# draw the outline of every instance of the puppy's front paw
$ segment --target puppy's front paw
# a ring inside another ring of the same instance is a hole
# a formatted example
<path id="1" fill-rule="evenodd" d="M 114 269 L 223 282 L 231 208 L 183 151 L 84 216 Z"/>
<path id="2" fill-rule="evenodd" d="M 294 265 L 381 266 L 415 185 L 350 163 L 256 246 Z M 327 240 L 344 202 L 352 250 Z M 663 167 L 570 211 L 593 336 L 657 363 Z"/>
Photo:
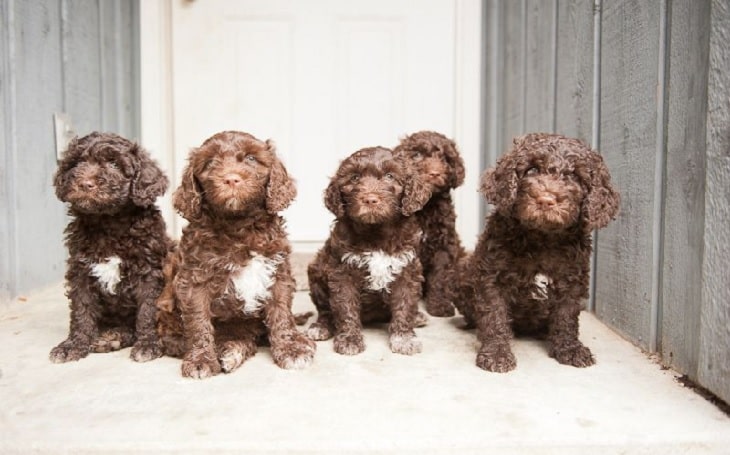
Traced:
<path id="1" fill-rule="evenodd" d="M 221 366 L 218 360 L 214 355 L 209 355 L 208 353 L 196 354 L 186 356 L 182 363 L 181 369 L 183 377 L 187 377 L 195 379 L 202 379 L 216 375 L 221 372 Z"/>
<path id="2" fill-rule="evenodd" d="M 90 352 L 101 353 L 106 353 L 122 349 L 132 345 L 135 339 L 133 331 L 130 329 L 119 327 L 102 331 L 99 335 L 93 342 L 90 348 Z"/>
<path id="3" fill-rule="evenodd" d="M 591 353 L 590 349 L 578 342 L 579 343 L 566 347 L 552 347 L 549 352 L 550 356 L 555 358 L 559 363 L 576 367 L 587 367 L 595 364 L 595 359 Z"/>
<path id="4" fill-rule="evenodd" d="M 332 338 L 333 334 L 329 327 L 325 324 L 318 322 L 313 322 L 307 330 L 307 334 L 312 340 L 319 341 L 323 341 Z"/>
<path id="5" fill-rule="evenodd" d="M 418 340 L 414 334 L 394 334 L 390 336 L 389 341 L 391 352 L 406 355 L 413 355 L 422 351 L 422 344 L 420 340 Z"/>
<path id="6" fill-rule="evenodd" d="M 501 345 L 483 347 L 479 352 L 476 359 L 476 365 L 480 368 L 492 372 L 502 373 L 510 371 L 516 368 L 516 359 L 509 346 L 500 344 Z"/>
<path id="7" fill-rule="evenodd" d="M 345 355 L 355 355 L 365 351 L 365 344 L 361 333 L 347 332 L 342 332 L 335 335 L 333 343 L 334 349 L 337 353 Z"/>
<path id="8" fill-rule="evenodd" d="M 90 346 L 86 345 L 75 344 L 68 340 L 66 340 L 51 350 L 48 358 L 54 363 L 63 363 L 71 361 L 76 361 L 87 356 L 90 351 Z"/>
<path id="9" fill-rule="evenodd" d="M 163 352 L 161 344 L 159 342 L 139 341 L 134 344 L 131 350 L 130 357 L 137 362 L 145 362 L 153 360 L 162 356 Z"/>
<path id="10" fill-rule="evenodd" d="M 302 369 L 309 366 L 313 361 L 314 355 L 316 351 L 316 344 L 309 338 L 301 334 L 297 334 L 290 340 L 275 348 L 272 347 L 272 353 L 276 364 L 280 367 L 286 369 Z"/>
<path id="11" fill-rule="evenodd" d="M 230 373 L 242 365 L 244 361 L 253 356 L 256 351 L 256 346 L 254 342 L 248 343 L 241 341 L 228 341 L 219 346 L 219 359 L 222 371 L 226 373 Z"/>

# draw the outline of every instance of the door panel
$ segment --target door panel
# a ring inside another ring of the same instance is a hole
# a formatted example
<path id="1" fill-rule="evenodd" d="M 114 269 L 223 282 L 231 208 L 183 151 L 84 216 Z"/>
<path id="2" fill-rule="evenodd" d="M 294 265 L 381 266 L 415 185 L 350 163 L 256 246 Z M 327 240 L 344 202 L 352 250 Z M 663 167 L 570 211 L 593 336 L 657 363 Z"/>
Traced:
<path id="1" fill-rule="evenodd" d="M 298 198 L 285 213 L 292 242 L 300 250 L 315 248 L 327 237 L 332 217 L 324 208 L 322 194 L 339 161 L 359 148 L 375 145 L 394 146 L 402 135 L 421 129 L 432 129 L 454 136 L 454 92 L 455 6 L 452 0 L 424 0 L 417 3 L 403 0 L 320 0 L 236 1 L 212 0 L 186 1 L 172 2 L 172 87 L 174 111 L 175 176 L 179 176 L 189 150 L 216 132 L 227 129 L 243 130 L 263 139 L 271 138 L 277 142 L 279 154 L 298 183 Z"/>

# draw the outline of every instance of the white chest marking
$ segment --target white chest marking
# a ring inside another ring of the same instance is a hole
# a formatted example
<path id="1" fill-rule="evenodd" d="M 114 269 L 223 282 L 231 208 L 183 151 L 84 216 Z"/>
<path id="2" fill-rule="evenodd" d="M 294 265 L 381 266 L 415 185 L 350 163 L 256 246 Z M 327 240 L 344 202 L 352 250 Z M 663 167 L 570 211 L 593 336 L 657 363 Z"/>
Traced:
<path id="1" fill-rule="evenodd" d="M 122 260 L 117 256 L 111 256 L 104 262 L 96 263 L 91 266 L 91 275 L 97 278 L 102 288 L 111 295 L 115 295 L 117 285 L 121 280 L 121 274 L 120 267 Z"/>
<path id="2" fill-rule="evenodd" d="M 366 252 L 361 254 L 347 253 L 342 256 L 342 262 L 359 268 L 367 267 L 368 273 L 368 289 L 375 291 L 386 290 L 384 291 L 389 292 L 388 286 L 415 257 L 415 253 L 411 250 L 405 251 L 395 255 L 389 255 L 379 250 L 372 252 Z"/>
<path id="3" fill-rule="evenodd" d="M 244 302 L 243 312 L 247 314 L 251 314 L 259 309 L 271 295 L 270 289 L 273 284 L 276 271 L 278 266 L 284 259 L 282 255 L 276 255 L 272 258 L 266 257 L 254 252 L 251 259 L 246 266 L 242 267 L 236 266 L 232 268 L 233 272 L 231 279 L 235 289 L 235 294 L 236 298 Z"/>
<path id="4" fill-rule="evenodd" d="M 532 292 L 531 295 L 532 298 L 538 300 L 544 300 L 548 298 L 548 285 L 552 284 L 552 280 L 549 276 L 539 273 L 535 275 L 533 282 L 537 289 Z"/>

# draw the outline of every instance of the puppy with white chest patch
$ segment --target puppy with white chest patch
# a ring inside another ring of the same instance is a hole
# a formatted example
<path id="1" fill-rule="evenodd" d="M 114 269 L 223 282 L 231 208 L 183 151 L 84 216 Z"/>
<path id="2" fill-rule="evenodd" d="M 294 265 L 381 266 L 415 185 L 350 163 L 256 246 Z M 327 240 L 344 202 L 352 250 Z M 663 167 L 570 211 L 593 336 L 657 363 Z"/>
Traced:
<path id="1" fill-rule="evenodd" d="M 291 249 L 280 212 L 290 204 L 296 195 L 294 183 L 276 154 L 274 142 L 259 140 L 245 132 L 226 131 L 214 135 L 191 152 L 180 185 L 173 195 L 173 206 L 190 222 L 183 230 L 178 251 L 170 256 L 166 268 L 167 286 L 157 306 L 161 311 L 158 329 L 168 355 L 183 357 L 182 374 L 187 377 L 202 378 L 234 370 L 255 353 L 259 338 L 267 338 L 276 364 L 283 368 L 301 368 L 311 364 L 315 351 L 315 343 L 297 331 L 291 309 L 295 285 L 289 261 Z"/>
<path id="2" fill-rule="evenodd" d="M 165 234 L 165 224 L 158 209 L 154 205 L 156 198 L 164 193 L 168 184 L 167 179 L 142 147 L 116 134 L 96 132 L 71 142 L 64 154 L 54 178 L 54 184 L 57 197 L 68 204 L 72 220 L 66 229 L 66 243 L 69 253 L 66 275 L 67 296 L 70 300 L 71 318 L 68 338 L 51 350 L 50 359 L 57 363 L 77 360 L 93 352 L 107 352 L 132 346 L 131 356 L 134 361 L 149 361 L 163 354 L 155 330 L 155 302 L 163 287 L 162 263 L 172 243 Z"/>
<path id="3" fill-rule="evenodd" d="M 588 295 L 592 231 L 607 225 L 618 213 L 620 197 L 612 185 L 608 169 L 600 155 L 581 141 L 555 134 L 533 133 L 515 139 L 512 149 L 498 160 L 496 167 L 483 173 L 480 190 L 495 209 L 488 217 L 484 233 L 480 237 L 473 254 L 460 263 L 458 272 L 461 282 L 456 305 L 471 326 L 476 325 L 478 338 L 481 344 L 476 360 L 477 366 L 488 371 L 505 372 L 516 368 L 516 360 L 510 348 L 510 341 L 514 335 L 528 335 L 547 339 L 549 355 L 561 363 L 578 367 L 590 366 L 595 363 L 592 353 L 578 338 L 579 314 Z"/>
<path id="4" fill-rule="evenodd" d="M 421 344 L 412 328 L 420 323 L 417 305 L 423 279 L 421 265 L 417 255 L 417 249 L 421 239 L 421 230 L 413 214 L 422 208 L 431 195 L 427 187 L 404 159 L 397 158 L 390 149 L 379 147 L 361 149 L 343 161 L 325 192 L 325 205 L 336 217 L 330 236 L 308 268 L 310 294 L 319 314 L 317 321 L 310 326 L 308 333 L 314 340 L 326 340 L 334 335 L 334 350 L 340 354 L 355 355 L 366 349 L 362 334 L 362 324 L 372 321 L 389 321 L 390 345 L 392 352 L 410 355 L 421 351 Z"/>

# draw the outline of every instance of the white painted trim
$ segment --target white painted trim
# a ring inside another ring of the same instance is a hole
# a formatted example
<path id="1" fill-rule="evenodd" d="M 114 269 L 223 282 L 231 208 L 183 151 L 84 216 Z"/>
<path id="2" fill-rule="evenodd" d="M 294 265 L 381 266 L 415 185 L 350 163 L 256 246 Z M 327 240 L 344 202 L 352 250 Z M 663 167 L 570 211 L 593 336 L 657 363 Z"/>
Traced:
<path id="1" fill-rule="evenodd" d="M 176 237 L 180 230 L 179 219 L 172 208 L 171 195 L 176 187 L 178 179 L 174 165 L 174 145 L 172 83 L 172 0 L 147 0 L 139 2 L 140 44 L 140 61 L 141 145 L 146 148 L 161 167 L 170 180 L 170 189 L 157 203 L 167 224 L 168 233 Z"/>
<path id="2" fill-rule="evenodd" d="M 482 67 L 481 62 L 483 52 L 482 35 L 482 2 L 470 0 L 456 0 L 455 85 L 455 115 L 454 138 L 458 145 L 466 168 L 465 182 L 455 193 L 455 207 L 457 215 L 456 228 L 465 247 L 470 250 L 474 248 L 479 233 L 480 219 L 480 197 L 477 191 L 479 175 L 481 171 L 482 135 L 481 107 L 482 99 Z"/>

